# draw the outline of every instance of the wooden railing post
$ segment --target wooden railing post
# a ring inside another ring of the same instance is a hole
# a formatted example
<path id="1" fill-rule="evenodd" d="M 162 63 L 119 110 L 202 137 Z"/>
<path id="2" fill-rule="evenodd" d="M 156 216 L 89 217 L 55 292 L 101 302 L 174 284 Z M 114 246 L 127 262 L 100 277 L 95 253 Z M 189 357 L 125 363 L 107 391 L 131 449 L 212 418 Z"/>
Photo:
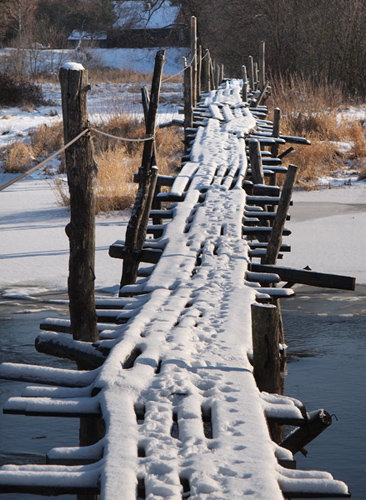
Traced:
<path id="1" fill-rule="evenodd" d="M 192 86 L 193 106 L 197 105 L 196 104 L 197 94 L 197 20 L 195 16 L 191 16 L 191 55 L 192 77 Z"/>
<path id="2" fill-rule="evenodd" d="M 282 191 L 271 233 L 266 253 L 261 262 L 263 264 L 276 264 L 278 255 L 282 241 L 282 235 L 292 195 L 293 189 L 297 174 L 298 167 L 294 165 L 289 165 L 288 170 Z"/>
<path id="3" fill-rule="evenodd" d="M 250 56 L 248 58 L 248 63 L 249 81 L 250 91 L 252 92 L 255 90 L 254 87 L 255 80 L 254 75 L 254 65 L 253 58 L 254 57 Z"/>
<path id="4" fill-rule="evenodd" d="M 92 342 L 99 338 L 95 308 L 94 284 L 95 276 L 94 272 L 95 250 L 95 199 L 94 186 L 97 173 L 92 140 L 87 133 L 65 151 L 67 174 L 70 196 L 70 222 L 65 229 L 69 239 L 70 249 L 68 287 L 71 330 L 74 339 Z M 90 89 L 88 82 L 88 73 L 81 64 L 73 63 L 66 63 L 60 70 L 60 76 L 65 144 L 67 143 L 88 127 L 87 102 L 87 93 Z"/>
<path id="5" fill-rule="evenodd" d="M 248 85 L 247 70 L 245 65 L 242 65 L 242 77 L 243 81 L 242 92 L 242 98 L 243 102 L 247 102 L 248 100 Z"/>
<path id="6" fill-rule="evenodd" d="M 258 67 L 259 71 L 259 89 L 262 91 L 266 82 L 265 75 L 265 42 L 261 40 L 260 44 L 259 53 L 259 63 Z"/>
<path id="7" fill-rule="evenodd" d="M 165 61 L 165 50 L 159 50 L 156 55 L 149 106 L 146 124 L 146 135 L 152 139 L 145 142 L 144 145 L 142 164 L 139 171 L 139 186 L 136 199 L 126 231 L 125 244 L 126 253 L 124 258 L 122 275 L 120 287 L 129 284 L 133 284 L 136 282 L 139 263 L 139 258 L 138 254 L 141 250 L 144 244 L 146 237 L 147 224 L 146 213 L 150 211 L 153 195 L 155 189 L 156 175 L 152 168 L 155 159 L 154 152 L 155 151 L 154 140 L 157 114 L 163 68 Z"/>
<path id="8" fill-rule="evenodd" d="M 198 54 L 197 61 L 198 59 L 197 66 L 197 81 L 196 98 L 196 102 L 198 102 L 200 98 L 201 91 L 202 85 L 202 47 L 203 46 L 199 45 L 198 50 Z"/>
<path id="9" fill-rule="evenodd" d="M 189 65 L 184 68 L 184 131 L 186 136 L 187 132 L 187 128 L 192 127 L 193 123 L 193 94 L 192 81 L 193 75 L 192 66 Z M 185 136 L 185 143 L 187 147 L 187 140 Z"/>
<path id="10" fill-rule="evenodd" d="M 211 88 L 210 67 L 210 54 L 208 50 L 206 48 L 203 62 L 202 75 L 202 90 L 205 94 L 206 93 L 210 92 Z"/>
<path id="11" fill-rule="evenodd" d="M 274 138 L 278 138 L 280 134 L 280 125 L 281 113 L 280 108 L 276 107 L 274 110 L 273 128 L 272 135 Z M 279 146 L 277 142 L 271 146 L 271 153 L 273 157 L 278 157 L 279 150 Z"/>
<path id="12" fill-rule="evenodd" d="M 90 135 L 85 135 L 65 151 L 66 166 L 70 196 L 70 222 L 66 227 L 66 232 L 69 239 L 70 249 L 68 286 L 71 332 L 75 340 L 92 342 L 98 340 L 97 317 L 95 309 L 94 274 L 95 248 L 95 199 L 94 186 L 97 173 L 97 167 L 94 158 L 93 144 Z M 67 63 L 60 70 L 60 77 L 65 144 L 88 127 L 87 100 L 87 93 L 90 89 L 88 82 L 88 73 L 81 64 Z M 80 419 L 79 440 L 81 446 L 88 446 L 98 441 L 103 436 L 103 425 L 101 419 L 86 417 Z M 100 495 L 77 495 L 78 500 L 97 500 Z M 90 369 L 88 363 L 77 362 L 78 369 Z"/>
<path id="13" fill-rule="evenodd" d="M 252 180 L 254 184 L 264 184 L 264 176 L 262 163 L 262 159 L 260 145 L 259 141 L 255 139 L 248 140 L 249 150 L 249 157 L 250 161 L 251 171 Z"/>

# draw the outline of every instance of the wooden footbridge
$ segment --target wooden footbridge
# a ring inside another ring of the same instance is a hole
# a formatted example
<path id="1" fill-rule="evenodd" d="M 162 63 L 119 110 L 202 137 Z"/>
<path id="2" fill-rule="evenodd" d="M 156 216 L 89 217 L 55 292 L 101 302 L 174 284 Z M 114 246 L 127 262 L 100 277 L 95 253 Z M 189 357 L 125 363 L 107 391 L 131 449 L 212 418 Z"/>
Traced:
<path id="1" fill-rule="evenodd" d="M 173 178 L 157 177 L 157 184 L 169 184 L 169 191 L 158 193 L 154 201 L 163 205 L 149 212 L 148 236 L 138 254 L 138 277 L 136 283 L 122 286 L 119 297 L 96 300 L 100 341 L 83 344 L 56 333 L 70 329 L 66 322 L 50 321 L 43 327 L 53 331 L 39 335 L 37 346 L 60 343 L 84 353 L 93 369 L 80 371 L 7 363 L 0 365 L 0 377 L 37 384 L 26 388 L 20 397 L 10 398 L 3 408 L 4 412 L 24 415 L 76 417 L 103 427 L 94 444 L 69 448 L 54 448 L 47 455 L 47 465 L 7 465 L 0 468 L 0 492 L 25 492 L 48 495 L 69 493 L 87 495 L 99 494 L 103 500 L 166 499 L 228 500 L 247 498 L 260 499 L 349 497 L 348 487 L 326 472 L 297 470 L 293 455 L 330 423 L 330 416 L 323 410 L 308 414 L 301 402 L 290 397 L 259 390 L 252 369 L 262 363 L 252 336 L 258 337 L 258 320 L 266 348 L 264 364 L 269 364 L 268 352 L 274 348 L 274 365 L 278 366 L 280 333 L 272 335 L 271 328 L 278 331 L 278 298 L 292 296 L 292 289 L 275 286 L 281 281 L 313 282 L 328 287 L 332 278 L 307 271 L 292 271 L 267 260 L 269 247 L 275 244 L 273 233 L 279 224 L 281 238 L 290 198 L 273 183 L 277 172 L 286 172 L 279 159 L 266 151 L 274 145 L 295 139 L 275 137 L 273 123 L 266 118 L 266 108 L 258 104 L 255 92 L 249 95 L 249 104 L 242 99 L 242 81 L 229 79 L 216 90 L 205 93 L 194 110 L 194 120 L 187 134 L 188 148 L 179 174 Z M 272 440 L 275 427 L 283 424 L 293 426 L 296 430 L 278 443 Z M 124 241 L 118 241 L 109 248 L 111 257 L 124 259 L 128 250 Z M 337 277 L 337 287 L 355 286 L 351 278 Z M 259 151 L 259 168 L 248 152 L 253 144 Z M 277 254 L 289 251 L 289 247 L 279 242 Z M 285 217 L 275 216 L 285 209 Z M 257 172 L 264 177 L 257 181 Z"/>

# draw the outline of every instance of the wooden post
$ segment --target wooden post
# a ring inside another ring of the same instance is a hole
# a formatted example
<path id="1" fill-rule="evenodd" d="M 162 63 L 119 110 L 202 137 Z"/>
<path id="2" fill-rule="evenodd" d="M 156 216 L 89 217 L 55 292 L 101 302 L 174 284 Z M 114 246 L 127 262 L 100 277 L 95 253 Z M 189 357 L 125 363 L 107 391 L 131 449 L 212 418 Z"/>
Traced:
<path id="1" fill-rule="evenodd" d="M 215 65 L 215 61 L 211 59 L 210 64 L 210 72 L 211 88 L 212 90 L 216 90 L 215 74 L 214 69 Z"/>
<path id="2" fill-rule="evenodd" d="M 142 162 L 139 173 L 139 186 L 136 199 L 126 231 L 125 246 L 126 251 L 123 263 L 123 269 L 121 281 L 121 287 L 127 284 L 132 284 L 136 282 L 138 268 L 139 264 L 138 253 L 142 248 L 146 238 L 146 210 L 150 211 L 152 199 L 152 183 L 155 174 L 152 171 L 152 165 L 154 146 L 154 139 L 144 142 L 144 148 Z M 165 50 L 159 50 L 156 55 L 154 71 L 151 90 L 150 100 L 146 128 L 147 137 L 153 138 L 155 134 L 156 121 L 163 68 L 165 61 Z"/>
<path id="3" fill-rule="evenodd" d="M 97 167 L 94 158 L 93 144 L 90 136 L 85 135 L 65 151 L 65 156 L 70 196 L 70 222 L 66 227 L 66 233 L 69 239 L 70 247 L 68 289 L 71 330 L 74 339 L 92 342 L 98 340 L 97 317 L 95 309 L 94 276 L 95 244 L 95 199 L 94 186 L 97 173 Z M 60 70 L 60 76 L 65 144 L 75 137 L 88 126 L 87 103 L 87 93 L 90 89 L 88 82 L 88 73 L 81 64 L 67 63 Z M 81 446 L 88 446 L 98 441 L 103 436 L 103 425 L 101 419 L 84 417 L 80 419 L 79 440 Z M 95 500 L 100 496 L 91 494 L 89 495 L 77 495 L 78 500 Z M 90 369 L 89 364 L 77 361 L 78 369 Z"/>
<path id="4" fill-rule="evenodd" d="M 293 189 L 296 178 L 298 168 L 294 165 L 289 165 L 288 170 L 282 191 L 280 199 L 267 248 L 266 254 L 262 259 L 261 264 L 274 264 L 276 263 L 279 251 L 282 241 L 282 235 L 288 210 L 290 205 Z"/>
<path id="5" fill-rule="evenodd" d="M 196 104 L 197 88 L 197 20 L 195 16 L 191 16 L 191 55 L 192 77 L 192 86 L 193 104 L 193 108 Z"/>
<path id="6" fill-rule="evenodd" d="M 70 222 L 66 227 L 66 233 L 69 239 L 70 250 L 68 287 L 71 330 L 74 339 L 92 342 L 98 340 L 97 318 L 95 310 L 94 279 L 95 243 L 95 199 L 94 186 L 97 173 L 97 168 L 94 158 L 94 151 L 91 137 L 87 134 L 67 149 L 65 155 L 70 198 Z M 88 127 L 87 102 L 87 93 L 90 89 L 88 82 L 88 73 L 81 64 L 73 63 L 66 63 L 60 70 L 60 76 L 65 145 Z"/>
<path id="7" fill-rule="evenodd" d="M 142 104 L 144 113 L 145 126 L 147 130 L 148 122 L 148 114 L 150 103 L 150 99 L 148 94 L 148 90 L 146 86 L 141 88 Z M 152 203 L 151 208 L 159 210 L 161 207 L 161 201 L 155 196 L 161 191 L 161 187 L 156 185 L 153 199 Z M 156 150 L 154 142 L 151 163 L 153 165 L 157 165 Z M 163 220 L 159 217 L 153 217 L 153 224 L 161 224 Z"/>
<path id="8" fill-rule="evenodd" d="M 208 50 L 206 48 L 203 62 L 202 75 L 202 90 L 205 94 L 206 93 L 210 92 L 211 88 L 210 67 L 210 54 Z"/>
<path id="9" fill-rule="evenodd" d="M 249 148 L 249 154 L 251 170 L 252 180 L 254 184 L 264 184 L 264 175 L 263 171 L 261 151 L 259 141 L 255 139 L 248 140 Z"/>
<path id="10" fill-rule="evenodd" d="M 275 305 L 254 303 L 251 305 L 252 319 L 253 359 L 254 376 L 259 390 L 271 393 L 283 394 L 283 385 L 280 373 L 281 362 L 279 349 L 280 335 L 280 327 L 282 320 L 280 311 Z M 283 426 L 276 424 L 278 423 L 268 422 L 271 438 L 278 443 L 282 441 L 283 437 Z"/>
<path id="11" fill-rule="evenodd" d="M 242 98 L 243 102 L 247 102 L 248 100 L 248 85 L 247 70 L 245 65 L 242 65 L 242 77 L 243 81 L 242 92 Z"/>
<path id="12" fill-rule="evenodd" d="M 260 42 L 259 57 L 259 90 L 263 90 L 266 81 L 265 78 L 265 43 L 266 42 L 262 41 Z"/>
<path id="13" fill-rule="evenodd" d="M 215 67 L 215 88 L 218 89 L 221 82 L 220 81 L 221 69 L 219 64 L 217 63 Z"/>
<path id="14" fill-rule="evenodd" d="M 253 354 L 253 359 L 254 375 L 258 386 L 260 390 L 272 393 L 280 393 L 281 387 L 280 380 L 280 367 L 279 344 L 280 337 L 279 332 L 279 321 L 278 310 L 276 306 L 271 304 L 262 304 L 255 303 L 251 304 L 252 318 Z"/>
<path id="15" fill-rule="evenodd" d="M 193 99 L 192 80 L 193 74 L 191 66 L 186 66 L 184 70 L 184 117 L 185 115 L 184 122 L 184 127 L 185 135 L 186 136 L 187 132 L 187 128 L 192 127 L 193 123 Z M 185 143 L 187 147 L 187 141 L 185 137 Z"/>
<path id="16" fill-rule="evenodd" d="M 256 61 L 254 64 L 254 78 L 253 76 L 254 84 L 254 90 L 258 90 L 258 83 L 259 79 L 258 70 L 258 64 Z"/>
<path id="17" fill-rule="evenodd" d="M 273 129 L 272 136 L 276 138 L 278 138 L 280 134 L 280 126 L 281 112 L 280 108 L 276 107 L 274 110 Z M 278 157 L 279 147 L 278 143 L 274 143 L 271 147 L 271 153 L 273 157 Z"/>
<path id="18" fill-rule="evenodd" d="M 150 104 L 150 99 L 148 94 L 148 90 L 146 86 L 145 86 L 141 88 L 142 103 L 144 114 L 145 126 L 147 132 L 148 122 L 148 116 Z M 157 164 L 156 154 L 155 141 L 153 144 L 153 148 L 151 162 L 152 166 Z"/>
<path id="19" fill-rule="evenodd" d="M 252 93 L 255 89 L 254 88 L 255 77 L 254 79 L 254 65 L 253 58 L 254 57 L 250 56 L 248 58 L 248 64 L 249 78 L 249 82 L 250 90 Z"/>
<path id="20" fill-rule="evenodd" d="M 262 102 L 263 100 L 268 87 L 269 82 L 265 82 L 265 83 L 260 93 L 259 97 L 258 97 L 254 106 L 254 107 L 258 107 Z"/>
<path id="21" fill-rule="evenodd" d="M 203 46 L 199 45 L 198 50 L 198 55 L 197 74 L 197 85 L 196 102 L 198 102 L 200 98 L 202 82 L 202 47 Z"/>

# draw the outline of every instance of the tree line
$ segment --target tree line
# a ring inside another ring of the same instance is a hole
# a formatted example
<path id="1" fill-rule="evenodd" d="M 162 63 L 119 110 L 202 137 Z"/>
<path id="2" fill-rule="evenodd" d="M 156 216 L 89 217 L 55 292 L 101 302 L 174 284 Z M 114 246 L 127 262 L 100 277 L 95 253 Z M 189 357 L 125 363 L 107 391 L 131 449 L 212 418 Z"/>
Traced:
<path id="1" fill-rule="evenodd" d="M 340 84 L 345 92 L 354 95 L 366 96 L 366 81 L 364 77 L 364 68 L 366 64 L 366 40 L 364 34 L 366 22 L 366 0 L 253 0 L 249 2 L 241 0 L 153 0 L 145 2 L 149 9 L 157 10 L 166 3 L 182 4 L 182 18 L 189 27 L 191 15 L 197 16 L 199 40 L 203 47 L 209 48 L 216 61 L 225 63 L 226 75 L 241 76 L 241 65 L 245 64 L 248 56 L 257 56 L 260 41 L 265 40 L 267 68 L 272 74 L 286 77 L 296 74 L 301 74 L 314 80 Z M 101 31 L 112 32 L 116 17 L 115 2 L 111 0 L 0 0 L 0 40 L 3 44 L 20 43 L 24 45 L 34 43 L 55 48 L 65 48 L 69 34 L 75 29 L 92 33 Z"/>
<path id="2" fill-rule="evenodd" d="M 113 0 L 0 0 L 0 42 L 4 45 L 14 45 L 28 47 L 33 44 L 48 46 L 52 48 L 62 48 L 66 46 L 68 37 L 74 29 L 91 33 L 105 31 L 111 28 L 116 20 Z"/>
<path id="3" fill-rule="evenodd" d="M 230 76 L 240 76 L 240 64 L 245 64 L 248 55 L 258 55 L 259 44 L 263 39 L 266 43 L 266 59 L 268 69 L 275 75 L 280 75 L 285 78 L 295 74 L 300 74 L 318 81 L 340 84 L 344 92 L 354 95 L 366 96 L 366 81 L 363 70 L 366 66 L 366 40 L 365 36 L 366 14 L 366 0 L 257 0 L 248 2 L 241 0 L 184 0 L 186 14 L 197 16 L 199 35 L 202 45 L 209 49 L 217 60 L 224 63 Z"/>

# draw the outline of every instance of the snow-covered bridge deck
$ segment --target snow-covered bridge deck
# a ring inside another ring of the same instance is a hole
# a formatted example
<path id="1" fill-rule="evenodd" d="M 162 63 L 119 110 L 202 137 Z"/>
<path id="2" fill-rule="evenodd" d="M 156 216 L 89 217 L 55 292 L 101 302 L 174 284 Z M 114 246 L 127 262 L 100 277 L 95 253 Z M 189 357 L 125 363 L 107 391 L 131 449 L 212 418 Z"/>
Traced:
<path id="1" fill-rule="evenodd" d="M 255 118 L 241 100 L 239 83 L 234 81 L 207 96 L 202 106 L 205 122 L 198 127 L 189 158 L 170 191 L 184 200 L 171 206 L 172 220 L 164 225 L 162 235 L 145 246 L 163 251 L 158 261 L 136 285 L 125 286 L 125 298 L 115 299 L 124 305 L 119 318 L 127 323 L 102 330 L 98 350 L 110 352 L 101 367 L 88 372 L 3 364 L 0 369 L 1 377 L 22 379 L 42 385 L 27 388 L 21 397 L 9 399 L 4 411 L 34 415 L 101 416 L 105 423 L 105 436 L 94 446 L 52 449 L 47 457 L 53 465 L 3 466 L 0 470 L 0 491 L 28 491 L 47 494 L 100 492 L 102 500 L 145 498 L 220 500 L 246 497 L 271 500 L 300 497 L 348 496 L 347 486 L 323 472 L 308 472 L 283 468 L 278 462 L 293 460 L 292 453 L 270 440 L 266 417 L 301 424 L 306 418 L 301 403 L 290 398 L 260 393 L 255 382 L 250 361 L 252 347 L 251 306 L 259 293 L 262 300 L 272 291 L 252 281 L 256 273 L 248 273 L 251 248 L 243 235 L 243 217 L 249 203 L 243 185 L 248 167 L 244 140 L 256 126 Z"/>

